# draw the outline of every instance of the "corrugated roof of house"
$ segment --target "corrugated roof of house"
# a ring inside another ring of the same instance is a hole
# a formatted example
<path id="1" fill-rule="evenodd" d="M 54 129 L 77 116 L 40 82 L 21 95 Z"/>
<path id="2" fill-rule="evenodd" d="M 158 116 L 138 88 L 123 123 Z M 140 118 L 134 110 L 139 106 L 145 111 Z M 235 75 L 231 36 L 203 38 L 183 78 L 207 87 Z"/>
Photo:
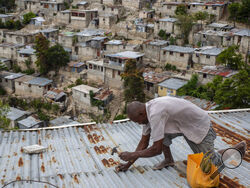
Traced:
<path id="1" fill-rule="evenodd" d="M 122 45 L 123 43 L 123 41 L 121 40 L 111 40 L 107 42 L 104 44 L 113 45 Z"/>
<path id="2" fill-rule="evenodd" d="M 250 29 L 244 29 L 240 30 L 234 33 L 236 35 L 242 36 L 246 36 L 250 37 Z"/>
<path id="3" fill-rule="evenodd" d="M 68 117 L 62 116 L 58 117 L 57 118 L 52 120 L 49 122 L 51 125 L 52 126 L 57 126 L 72 125 L 76 125 L 80 123 L 78 122 L 73 120 Z"/>
<path id="4" fill-rule="evenodd" d="M 25 48 L 21 49 L 17 52 L 21 54 L 25 54 L 34 55 L 36 51 L 36 50 L 32 48 Z"/>
<path id="5" fill-rule="evenodd" d="M 31 116 L 27 117 L 27 118 L 17 122 L 19 123 L 17 124 L 20 124 L 28 128 L 31 128 L 35 126 L 36 125 L 41 123 L 41 121 Z"/>
<path id="6" fill-rule="evenodd" d="M 173 22 L 173 23 L 179 20 L 176 18 L 161 18 L 163 19 L 159 19 L 159 21 L 164 22 Z"/>
<path id="7" fill-rule="evenodd" d="M 170 51 L 182 53 L 193 53 L 195 49 L 190 47 L 186 47 L 173 45 L 169 45 L 169 46 L 162 48 L 162 49 L 166 51 Z"/>
<path id="8" fill-rule="evenodd" d="M 169 41 L 161 40 L 153 40 L 155 41 L 150 41 L 149 44 L 155 46 L 162 46 L 170 44 L 169 43 Z"/>
<path id="9" fill-rule="evenodd" d="M 51 81 L 53 80 L 50 80 L 46 78 L 38 77 L 33 78 L 32 80 L 28 81 L 28 84 L 41 86 L 45 86 L 53 82 Z"/>
<path id="10" fill-rule="evenodd" d="M 158 84 L 160 86 L 171 89 L 177 90 L 182 87 L 187 83 L 187 81 L 175 78 L 172 78 L 168 79 Z"/>
<path id="11" fill-rule="evenodd" d="M 24 115 L 28 115 L 32 113 L 25 111 L 24 111 L 16 108 L 10 107 L 9 112 L 8 112 L 6 117 L 11 120 L 14 121 L 24 116 Z"/>
<path id="12" fill-rule="evenodd" d="M 117 154 L 111 155 L 111 147 L 119 146 L 118 151 L 134 151 L 141 136 L 141 126 L 129 121 L 119 122 L 112 124 L 79 124 L 79 126 L 74 126 L 50 127 L 46 128 L 5 132 L 0 131 L 0 154 L 1 158 L 0 165 L 0 184 L 3 185 L 13 180 L 18 180 L 27 179 L 45 181 L 50 183 L 59 187 L 102 187 L 113 188 L 120 187 L 124 188 L 145 187 L 178 187 L 187 188 L 189 187 L 185 178 L 175 168 L 171 167 L 157 171 L 152 171 L 152 166 L 163 159 L 163 155 L 150 158 L 139 159 L 135 163 L 127 172 L 123 172 L 117 173 L 114 169 L 117 164 L 120 160 Z M 229 147 L 237 141 L 246 140 L 249 144 L 249 130 L 250 108 L 242 111 L 238 110 L 232 112 L 228 111 L 209 112 L 214 127 L 217 133 L 217 137 L 215 141 L 215 148 L 220 149 Z M 221 187 L 250 187 L 249 172 L 249 153 L 247 153 L 240 167 L 234 170 L 226 169 L 222 172 L 221 181 Z M 192 152 L 183 137 L 177 137 L 171 146 L 173 156 L 176 161 L 181 161 L 186 159 L 187 155 L 192 153 Z M 39 144 L 48 148 L 43 154 L 30 155 L 23 153 L 22 147 L 32 144 Z M 41 183 L 21 181 L 10 185 L 7 187 L 43 187 L 46 185 Z"/>

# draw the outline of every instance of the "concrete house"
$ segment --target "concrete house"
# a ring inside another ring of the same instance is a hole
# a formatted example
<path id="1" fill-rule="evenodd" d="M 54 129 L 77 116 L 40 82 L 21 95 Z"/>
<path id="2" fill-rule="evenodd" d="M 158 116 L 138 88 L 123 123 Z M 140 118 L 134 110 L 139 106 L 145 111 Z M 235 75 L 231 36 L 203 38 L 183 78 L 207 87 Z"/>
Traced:
<path id="1" fill-rule="evenodd" d="M 103 36 L 105 35 L 105 31 L 101 29 L 84 29 L 83 31 L 76 33 L 78 43 L 79 42 L 86 42 L 90 40 L 95 37 L 99 36 Z"/>
<path id="2" fill-rule="evenodd" d="M 194 64 L 204 65 L 215 66 L 216 64 L 216 59 L 219 54 L 223 51 L 223 48 L 218 48 L 209 46 L 207 47 L 202 47 L 198 49 L 195 50 L 193 55 L 192 60 Z"/>
<path id="3" fill-rule="evenodd" d="M 206 84 L 214 79 L 214 77 L 218 75 L 223 77 L 224 78 L 228 78 L 238 73 L 238 71 L 236 71 L 226 68 L 223 66 L 205 66 L 199 70 L 196 71 L 197 74 L 198 72 L 199 82 L 202 84 Z"/>
<path id="4" fill-rule="evenodd" d="M 161 49 L 169 45 L 169 42 L 168 41 L 160 40 L 157 40 L 153 41 L 145 42 L 143 45 L 143 50 L 145 54 L 145 56 L 143 57 L 150 59 L 150 61 L 152 61 L 156 63 L 156 62 L 160 62 L 161 53 Z"/>
<path id="5" fill-rule="evenodd" d="M 33 43 L 35 39 L 36 34 L 38 34 L 38 32 L 34 31 L 36 32 L 29 32 L 25 31 L 25 32 L 16 31 L 14 32 L 6 32 L 5 34 L 6 38 L 6 42 L 9 43 L 18 44 L 22 44 Z"/>
<path id="6" fill-rule="evenodd" d="M 63 0 L 48 0 L 46 1 L 40 1 L 40 8 L 41 12 L 45 15 L 47 14 L 48 15 L 54 15 L 52 14 L 56 13 L 60 11 L 63 11 L 65 9 L 64 2 Z"/>
<path id="7" fill-rule="evenodd" d="M 12 20 L 14 16 L 12 15 L 4 14 L 0 14 L 0 22 L 5 23 L 10 20 Z"/>
<path id="8" fill-rule="evenodd" d="M 47 100 L 57 102 L 63 102 L 65 101 L 67 97 L 66 93 L 62 92 L 64 91 L 56 88 L 51 88 L 44 96 Z"/>
<path id="9" fill-rule="evenodd" d="M 70 23 L 72 27 L 76 29 L 80 29 L 87 28 L 92 20 L 98 16 L 98 11 L 96 10 L 84 10 L 72 9 L 70 15 L 71 13 Z"/>
<path id="10" fill-rule="evenodd" d="M 148 0 L 135 0 L 137 1 L 133 0 L 122 0 L 122 4 L 123 6 L 128 8 L 139 9 L 146 8 L 147 5 L 145 4 L 152 2 Z"/>
<path id="11" fill-rule="evenodd" d="M 192 66 L 192 55 L 194 51 L 194 48 L 178 46 L 173 45 L 169 45 L 161 50 L 161 64 L 164 65 L 168 63 L 177 67 L 177 69 L 185 70 Z"/>
<path id="12" fill-rule="evenodd" d="M 40 0 L 27 0 L 23 1 L 24 3 L 24 8 L 30 12 L 34 12 L 41 8 L 40 5 Z"/>
<path id="13" fill-rule="evenodd" d="M 250 48 L 250 29 L 242 29 L 234 33 L 234 43 L 235 45 L 239 45 L 239 51 L 244 54 L 246 55 L 248 54 L 249 56 Z"/>
<path id="14" fill-rule="evenodd" d="M 21 120 L 17 122 L 19 128 L 21 129 L 25 129 L 38 128 L 43 126 L 43 122 L 32 116 L 30 116 L 25 119 Z"/>
<path id="15" fill-rule="evenodd" d="M 25 111 L 15 108 L 11 107 L 10 107 L 9 111 L 6 116 L 11 122 L 10 123 L 10 127 L 13 128 L 17 126 L 17 122 L 26 118 L 32 113 Z"/>
<path id="16" fill-rule="evenodd" d="M 57 29 L 52 28 L 48 28 L 46 29 L 40 30 L 40 31 L 50 42 L 55 43 L 58 41 L 59 30 Z"/>
<path id="17" fill-rule="evenodd" d="M 111 29 L 112 26 L 116 24 L 118 19 L 117 15 L 112 14 L 108 13 L 101 13 L 103 14 L 99 14 L 99 28 L 106 29 Z"/>
<path id="18" fill-rule="evenodd" d="M 58 43 L 64 47 L 71 48 L 73 47 L 76 42 L 77 41 L 74 41 L 75 32 L 61 32 L 63 33 L 59 33 L 58 38 Z"/>
<path id="19" fill-rule="evenodd" d="M 83 109 L 87 107 L 91 106 L 90 90 L 91 91 L 95 94 L 99 91 L 99 89 L 86 85 L 79 85 L 72 88 L 72 96 L 74 101 L 75 107 L 76 105 L 79 109 Z"/>
<path id="20" fill-rule="evenodd" d="M 34 17 L 36 18 L 31 18 L 31 20 L 29 24 L 37 26 L 42 26 L 44 24 L 45 20 L 43 17 Z"/>
<path id="21" fill-rule="evenodd" d="M 103 60 L 99 60 L 95 59 L 97 60 L 91 60 L 86 62 L 88 69 L 87 73 L 87 77 L 88 81 L 93 81 L 99 83 L 103 83 L 104 81 L 104 67 Z"/>
<path id="22" fill-rule="evenodd" d="M 187 81 L 180 79 L 175 78 L 171 78 L 169 79 L 168 79 L 158 84 L 158 93 L 159 97 L 166 96 L 176 96 L 177 92 L 177 90 L 184 86 L 186 83 L 187 85 Z"/>
<path id="23" fill-rule="evenodd" d="M 103 13 L 117 15 L 118 18 L 120 18 L 124 15 L 126 11 L 124 7 L 125 6 L 119 5 L 105 5 L 101 6 L 98 10 L 98 11 L 101 15 Z"/>
<path id="24" fill-rule="evenodd" d="M 86 64 L 83 62 L 77 62 L 71 61 L 73 62 L 68 63 L 69 71 L 73 73 L 79 73 L 85 69 L 86 69 Z"/>
<path id="25" fill-rule="evenodd" d="M 154 30 L 156 36 L 157 34 L 158 36 L 159 31 L 162 30 L 169 34 L 176 34 L 174 35 L 180 34 L 180 29 L 178 25 L 176 24 L 178 20 L 175 18 L 164 18 L 160 19 L 156 22 Z"/>
<path id="26" fill-rule="evenodd" d="M 76 4 L 76 5 L 78 9 L 86 9 L 89 5 L 90 4 L 86 1 L 81 1 Z"/>
<path id="27" fill-rule="evenodd" d="M 121 74 L 124 70 L 124 67 L 127 60 L 135 60 L 135 64 L 136 62 L 137 66 L 141 66 L 142 65 L 142 61 L 144 54 L 138 52 L 128 51 L 123 51 L 125 52 L 120 52 L 118 53 L 105 55 L 104 64 L 104 83 L 109 86 L 117 88 L 121 88 L 122 87 Z"/>
<path id="28" fill-rule="evenodd" d="M 8 69 L 8 70 L 11 69 L 12 65 L 12 63 L 11 59 L 6 58 L 2 57 L 0 57 L 0 66 L 2 66 Z"/>
<path id="29" fill-rule="evenodd" d="M 162 82 L 167 79 L 169 79 L 172 73 L 170 72 L 165 71 L 160 73 L 152 71 L 146 71 L 148 70 L 144 71 L 143 76 L 144 78 L 145 90 L 151 94 L 152 95 L 154 95 L 158 93 L 158 84 Z"/>
<path id="30" fill-rule="evenodd" d="M 39 77 L 35 77 L 27 75 L 23 76 L 21 78 L 15 79 L 15 94 L 24 96 L 41 97 L 51 88 L 52 80 L 49 80 L 45 78 Z"/>
<path id="31" fill-rule="evenodd" d="M 143 9 L 145 10 L 141 10 L 139 13 L 139 18 L 144 19 L 153 19 L 155 15 L 155 11 L 153 10 Z"/>
<path id="32" fill-rule="evenodd" d="M 59 12 L 58 11 L 56 18 L 57 23 L 62 25 L 66 25 L 65 26 L 69 24 L 71 20 L 71 11 L 69 10 L 64 10 Z"/>
<path id="33" fill-rule="evenodd" d="M 6 92 L 10 94 L 10 93 L 14 93 L 15 91 L 15 80 L 23 76 L 24 76 L 24 74 L 18 73 L 14 73 L 3 71 L 1 71 L 0 74 L 0 85 Z"/>
<path id="34" fill-rule="evenodd" d="M 205 26 L 205 29 L 209 30 L 220 31 L 231 31 L 229 30 L 233 29 L 233 27 L 227 24 L 219 23 L 213 22 L 215 23 L 212 23 L 208 25 Z"/>
<path id="35" fill-rule="evenodd" d="M 18 55 L 17 51 L 24 46 L 23 44 L 19 44 L 7 43 L 0 43 L 0 57 L 8 58 L 9 59 L 16 60 Z"/>
<path id="36" fill-rule="evenodd" d="M 116 53 L 124 51 L 132 51 L 136 50 L 136 45 L 131 44 L 121 40 L 111 40 L 105 43 L 105 48 L 104 46 L 105 52 L 103 53 L 107 54 Z"/>
<path id="37" fill-rule="evenodd" d="M 30 46 L 26 46 L 26 47 L 19 50 L 18 50 L 17 54 L 18 52 L 17 61 L 17 65 L 21 67 L 22 70 L 27 70 L 25 69 L 31 68 L 36 70 L 37 69 L 37 65 L 35 63 L 37 59 L 36 55 L 35 54 L 35 49 L 34 49 Z M 28 66 L 30 67 L 27 67 L 26 63 L 24 62 L 29 61 L 32 63 Z"/>
<path id="38" fill-rule="evenodd" d="M 104 47 L 104 43 L 108 40 L 107 39 L 106 37 L 95 37 L 90 40 L 86 42 L 84 42 L 78 43 L 76 47 L 75 48 L 75 53 L 78 57 L 78 59 L 85 60 L 89 60 L 94 59 L 100 57 L 101 57 L 101 53 Z"/>

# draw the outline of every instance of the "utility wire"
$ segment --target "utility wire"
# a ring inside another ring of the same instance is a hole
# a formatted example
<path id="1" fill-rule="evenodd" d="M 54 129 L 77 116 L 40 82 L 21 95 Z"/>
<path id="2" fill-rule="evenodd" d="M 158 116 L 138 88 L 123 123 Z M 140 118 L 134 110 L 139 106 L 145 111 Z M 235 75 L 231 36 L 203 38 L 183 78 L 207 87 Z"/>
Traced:
<path id="1" fill-rule="evenodd" d="M 2 188 L 5 188 L 6 186 L 16 182 L 20 182 L 25 181 L 34 182 L 47 184 L 52 186 L 56 188 L 60 188 L 58 186 L 54 185 L 49 182 L 42 181 L 36 180 L 26 180 L 22 179 L 24 180 L 15 180 L 8 183 L 3 186 Z"/>

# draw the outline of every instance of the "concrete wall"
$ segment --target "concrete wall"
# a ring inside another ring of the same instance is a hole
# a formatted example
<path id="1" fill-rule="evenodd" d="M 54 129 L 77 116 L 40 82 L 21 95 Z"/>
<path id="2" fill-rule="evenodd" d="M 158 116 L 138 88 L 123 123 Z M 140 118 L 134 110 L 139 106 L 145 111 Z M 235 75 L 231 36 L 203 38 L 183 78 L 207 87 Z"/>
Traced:
<path id="1" fill-rule="evenodd" d="M 58 39 L 58 43 L 63 46 L 66 47 L 71 48 L 73 45 L 73 37 L 63 35 L 59 35 Z"/>
<path id="2" fill-rule="evenodd" d="M 216 65 L 216 57 L 218 56 L 209 56 L 202 54 L 193 54 L 192 59 L 194 63 L 205 65 L 212 66 Z"/>
<path id="3" fill-rule="evenodd" d="M 13 93 L 15 90 L 15 88 L 14 81 L 12 80 L 1 78 L 0 79 L 0 86 L 6 90 L 8 94 L 9 93 Z"/>
<path id="4" fill-rule="evenodd" d="M 176 66 L 178 68 L 176 69 L 186 70 L 189 63 L 192 59 L 192 55 L 187 53 L 184 53 L 182 57 L 181 54 L 182 53 L 176 52 L 172 52 L 172 54 L 171 55 L 169 51 L 163 51 L 162 49 L 161 54 L 161 62 L 162 66 L 166 65 L 168 63 Z"/>
<path id="5" fill-rule="evenodd" d="M 94 59 L 98 57 L 97 54 L 97 52 L 98 50 L 94 48 L 90 47 L 78 47 L 78 56 L 79 60 L 89 60 Z"/>
<path id="6" fill-rule="evenodd" d="M 110 44 L 106 45 L 106 46 L 105 54 L 112 53 L 110 54 L 115 53 L 121 52 L 127 50 L 125 49 L 123 44 L 119 45 L 108 45 Z"/>
<path id="7" fill-rule="evenodd" d="M 7 43 L 22 44 L 30 43 L 34 42 L 35 35 L 24 35 L 26 36 L 19 35 L 15 35 L 6 33 L 6 41 Z"/>
<path id="8" fill-rule="evenodd" d="M 118 19 L 117 20 L 117 16 L 99 16 L 99 28 L 106 29 L 111 29 L 112 26 L 115 25 Z"/>
<path id="9" fill-rule="evenodd" d="M 104 80 L 105 84 L 109 86 L 114 88 L 118 88 L 118 89 L 123 87 L 123 81 L 121 81 L 121 76 L 120 78 L 119 72 L 120 74 L 123 72 L 114 69 L 106 68 L 105 67 Z"/>
<path id="10" fill-rule="evenodd" d="M 143 47 L 145 56 L 143 57 L 151 59 L 154 62 L 160 62 L 161 52 L 161 50 L 162 46 L 156 46 L 148 44 L 144 44 Z"/>
<path id="11" fill-rule="evenodd" d="M 60 24 L 65 24 L 65 25 L 69 24 L 71 20 L 70 17 L 70 13 L 68 13 L 58 12 L 57 16 L 56 17 L 57 23 Z"/>
<path id="12" fill-rule="evenodd" d="M 30 85 L 30 86 L 29 88 L 29 84 L 24 83 L 20 83 L 16 81 L 15 82 L 15 94 L 23 96 L 39 97 L 43 97 L 43 96 L 46 92 L 48 90 L 48 86 L 42 87 L 34 85 Z"/>
<path id="13" fill-rule="evenodd" d="M 239 45 L 239 51 L 244 54 L 247 54 L 250 49 L 250 37 L 244 36 L 243 37 L 239 36 L 234 36 L 234 43 L 235 45 Z"/>
<path id="14" fill-rule="evenodd" d="M 74 89 L 73 87 L 72 90 L 72 95 L 74 102 L 78 104 L 83 105 L 91 106 L 90 97 L 89 93 L 85 93 Z M 84 104 L 81 104 L 82 103 Z"/>
<path id="15" fill-rule="evenodd" d="M 23 54 L 18 54 L 17 59 L 17 65 L 20 66 L 21 69 L 23 70 L 27 70 L 28 68 L 26 64 L 25 63 L 26 60 L 31 60 L 32 64 L 31 62 L 30 68 L 37 70 L 38 70 L 38 68 L 35 62 L 37 61 L 36 55 L 35 54 L 33 55 L 29 55 L 25 57 Z"/>
<path id="16" fill-rule="evenodd" d="M 17 48 L 13 48 L 13 46 L 4 46 L 6 47 L 0 46 L 0 56 L 3 57 L 14 60 L 18 59 L 17 58 Z"/>

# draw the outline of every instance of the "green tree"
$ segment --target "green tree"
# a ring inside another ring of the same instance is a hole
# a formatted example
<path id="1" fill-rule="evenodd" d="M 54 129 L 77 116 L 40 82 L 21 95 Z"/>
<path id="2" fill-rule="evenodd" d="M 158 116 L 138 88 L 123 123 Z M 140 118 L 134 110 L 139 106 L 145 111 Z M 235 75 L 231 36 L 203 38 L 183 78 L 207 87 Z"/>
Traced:
<path id="1" fill-rule="evenodd" d="M 179 5 L 178 5 L 175 11 L 175 14 L 178 15 L 186 15 L 187 13 L 187 7 L 183 4 Z"/>
<path id="2" fill-rule="evenodd" d="M 138 101 L 143 102 L 145 101 L 144 84 L 144 80 L 142 71 L 138 70 L 136 66 L 136 62 L 133 60 L 128 60 L 125 65 L 125 68 L 124 72 L 121 76 L 124 83 L 125 90 L 124 91 L 125 100 L 127 103 L 133 101 Z"/>
<path id="3" fill-rule="evenodd" d="M 159 37 L 164 40 L 167 40 L 168 36 L 166 32 L 167 31 L 161 30 L 160 30 L 158 34 Z"/>
<path id="4" fill-rule="evenodd" d="M 194 20 L 192 16 L 184 15 L 178 15 L 177 17 L 178 19 L 177 24 L 179 27 L 182 35 L 183 41 L 184 39 L 184 44 L 188 44 L 189 43 L 188 38 L 194 24 Z"/>
<path id="5" fill-rule="evenodd" d="M 4 104 L 2 100 L 0 100 L 0 128 L 4 128 L 4 129 L 8 128 L 8 127 L 10 123 L 10 121 L 6 116 L 9 111 L 9 106 L 5 104 Z"/>
<path id="6" fill-rule="evenodd" d="M 18 30 L 22 29 L 22 25 L 20 21 L 18 20 L 14 22 L 14 28 Z"/>
<path id="7" fill-rule="evenodd" d="M 35 38 L 35 44 L 34 48 L 36 51 L 36 55 L 37 59 L 36 63 L 39 68 L 40 73 L 44 74 L 48 72 L 50 68 L 49 67 L 47 63 L 48 60 L 47 55 L 47 51 L 49 47 L 49 42 L 40 32 Z"/>
<path id="8" fill-rule="evenodd" d="M 233 4 L 229 4 L 228 8 L 230 16 L 229 15 L 229 19 L 233 20 L 234 24 L 235 27 L 235 22 L 237 21 L 238 13 L 239 15 L 240 5 L 241 7 L 240 3 L 231 3 Z"/>
<path id="9" fill-rule="evenodd" d="M 70 58 L 69 53 L 65 51 L 63 47 L 59 44 L 56 44 L 56 45 L 49 48 L 46 53 L 47 58 L 47 62 L 46 62 L 49 68 L 49 70 L 57 70 L 61 67 L 67 65 L 67 64 L 70 60 Z"/>
<path id="10" fill-rule="evenodd" d="M 243 58 L 241 54 L 237 52 L 237 51 L 239 47 L 234 45 L 232 45 L 223 51 L 217 56 L 216 61 L 234 70 L 238 70 L 243 68 L 244 64 Z"/>
<path id="11" fill-rule="evenodd" d="M 209 18 L 209 14 L 207 12 L 203 11 L 200 11 L 194 14 L 195 21 L 196 19 L 197 21 L 200 20 L 201 22 L 201 29 L 203 26 L 203 21 L 207 20 Z"/>
<path id="12" fill-rule="evenodd" d="M 36 15 L 32 12 L 30 12 L 23 15 L 23 24 L 27 25 L 28 24 L 29 24 L 32 18 L 36 17 Z"/>
<path id="13" fill-rule="evenodd" d="M 196 74 L 194 74 L 188 82 L 187 84 L 186 84 L 181 88 L 177 91 L 177 95 L 181 95 L 180 96 L 184 95 L 188 95 L 192 96 L 193 91 L 198 87 L 198 75 Z"/>

